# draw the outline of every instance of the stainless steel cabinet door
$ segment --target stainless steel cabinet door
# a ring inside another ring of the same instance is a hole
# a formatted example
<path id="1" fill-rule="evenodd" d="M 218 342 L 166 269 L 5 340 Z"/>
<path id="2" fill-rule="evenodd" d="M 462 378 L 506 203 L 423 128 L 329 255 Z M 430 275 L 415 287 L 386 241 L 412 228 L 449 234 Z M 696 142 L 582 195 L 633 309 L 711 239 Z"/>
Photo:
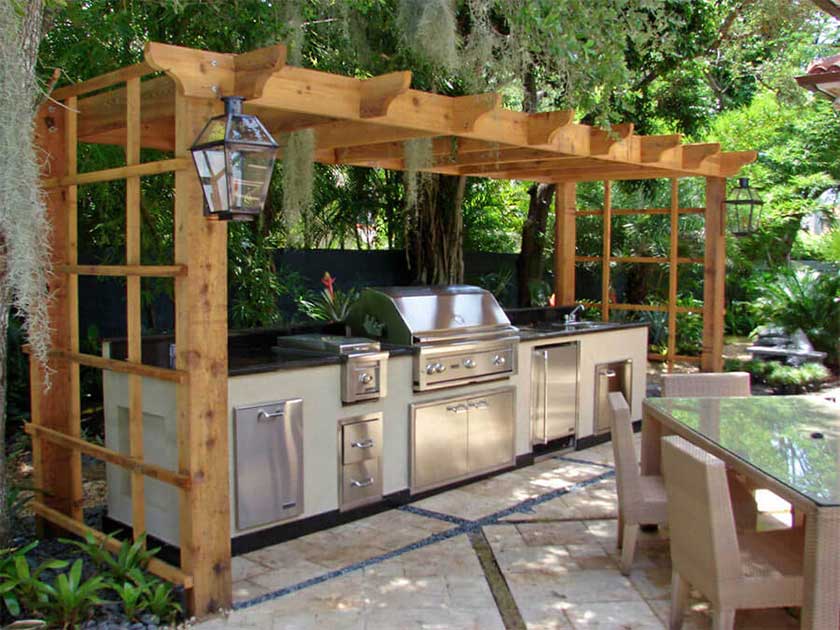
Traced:
<path id="1" fill-rule="evenodd" d="M 514 394 L 512 390 L 499 392 L 469 400 L 467 404 L 469 409 L 468 418 L 468 464 L 470 473 L 475 473 L 512 464 L 514 460 Z"/>
<path id="2" fill-rule="evenodd" d="M 300 514 L 303 508 L 302 461 L 302 398 L 234 409 L 236 506 L 236 523 L 239 530 L 274 522 Z"/>
<path id="3" fill-rule="evenodd" d="M 546 382 L 545 389 L 547 405 L 545 410 L 546 416 L 546 439 L 550 440 L 574 434 L 576 429 L 578 388 L 578 343 L 569 343 L 548 348 Z"/>
<path id="4" fill-rule="evenodd" d="M 414 407 L 412 417 L 412 435 L 411 488 L 413 492 L 438 485 L 467 474 L 468 470 L 467 444 L 468 434 L 468 408 L 465 400 L 426 406 Z"/>

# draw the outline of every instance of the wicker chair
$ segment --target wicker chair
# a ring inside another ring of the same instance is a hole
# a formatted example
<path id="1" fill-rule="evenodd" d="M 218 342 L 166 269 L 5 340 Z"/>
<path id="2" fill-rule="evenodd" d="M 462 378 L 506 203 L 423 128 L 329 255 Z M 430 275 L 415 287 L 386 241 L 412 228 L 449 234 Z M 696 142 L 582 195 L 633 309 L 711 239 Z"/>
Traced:
<path id="1" fill-rule="evenodd" d="M 640 525 L 645 524 L 663 524 L 667 522 L 667 502 L 662 476 L 642 476 L 633 442 L 633 431 L 629 407 L 622 393 L 613 392 L 608 395 L 611 419 L 612 442 L 616 469 L 619 507 L 618 532 L 617 546 L 622 549 L 620 567 L 623 574 L 629 574 L 633 561 Z"/>
<path id="2" fill-rule="evenodd" d="M 737 534 L 730 503 L 724 462 L 676 435 L 662 438 L 662 463 L 667 493 L 672 569 L 672 594 L 669 627 L 673 630 L 680 629 L 691 586 L 695 588 L 711 601 L 713 609 L 713 629 L 724 630 L 733 628 L 736 609 L 802 606 L 803 584 L 802 570 L 804 539 L 801 528 Z"/>
<path id="3" fill-rule="evenodd" d="M 662 397 L 724 397 L 751 396 L 750 374 L 746 372 L 730 372 L 726 373 L 667 374 L 663 375 Z"/>
<path id="4" fill-rule="evenodd" d="M 670 374 L 663 375 L 662 397 L 734 397 L 751 395 L 751 378 L 749 372 Z M 742 530 L 755 530 L 758 518 L 758 509 L 753 488 L 749 487 L 731 471 L 728 471 L 729 487 L 738 528 Z"/>

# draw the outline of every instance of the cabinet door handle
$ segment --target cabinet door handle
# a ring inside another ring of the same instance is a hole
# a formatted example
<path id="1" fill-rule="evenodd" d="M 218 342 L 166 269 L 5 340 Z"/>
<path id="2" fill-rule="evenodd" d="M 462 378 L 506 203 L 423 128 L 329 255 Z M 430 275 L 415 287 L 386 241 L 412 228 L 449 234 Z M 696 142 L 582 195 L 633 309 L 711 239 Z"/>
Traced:
<path id="1" fill-rule="evenodd" d="M 468 408 L 467 405 L 459 404 L 446 407 L 447 411 L 458 414 L 467 412 Z"/>
<path id="2" fill-rule="evenodd" d="M 372 448 L 375 444 L 373 439 L 368 439 L 363 441 L 351 442 L 351 447 L 355 448 L 366 449 Z"/>
<path id="3" fill-rule="evenodd" d="M 369 477 L 364 480 L 357 480 L 353 479 L 349 484 L 353 487 L 360 488 L 364 488 L 373 485 L 374 481 L 375 481 L 373 477 Z"/>
<path id="4" fill-rule="evenodd" d="M 282 417 L 285 415 L 285 410 L 281 409 L 274 412 L 268 412 L 261 409 L 257 415 L 257 422 L 265 422 L 275 418 Z"/>
<path id="5" fill-rule="evenodd" d="M 469 403 L 469 407 L 475 409 L 485 409 L 489 407 L 489 405 L 486 400 L 480 400 L 478 401 Z"/>
<path id="6" fill-rule="evenodd" d="M 608 378 L 612 378 L 616 376 L 616 374 L 615 370 L 610 369 L 606 369 L 601 371 L 600 376 Z"/>

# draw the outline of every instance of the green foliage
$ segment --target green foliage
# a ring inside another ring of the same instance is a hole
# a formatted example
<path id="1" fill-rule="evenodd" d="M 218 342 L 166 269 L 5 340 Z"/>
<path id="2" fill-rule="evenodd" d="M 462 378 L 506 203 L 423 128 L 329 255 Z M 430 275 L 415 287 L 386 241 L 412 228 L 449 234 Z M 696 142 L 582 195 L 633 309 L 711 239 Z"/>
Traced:
<path id="1" fill-rule="evenodd" d="M 513 268 L 509 267 L 504 267 L 498 271 L 482 275 L 478 281 L 478 285 L 490 291 L 500 302 L 504 303 L 504 295 L 510 284 L 513 278 Z"/>
<path id="2" fill-rule="evenodd" d="M 793 332 L 797 329 L 802 329 L 816 349 L 828 353 L 829 361 L 836 365 L 838 361 L 837 346 L 840 335 L 840 273 L 820 273 L 808 268 L 796 270 L 784 269 L 770 281 L 763 285 L 755 305 L 756 313 L 770 323 L 782 326 L 788 332 Z"/>
<path id="3" fill-rule="evenodd" d="M 359 297 L 359 292 L 354 288 L 343 291 L 334 288 L 334 279 L 326 271 L 321 283 L 326 286 L 321 292 L 312 296 L 300 299 L 298 303 L 302 311 L 312 319 L 319 321 L 336 322 L 341 322 L 345 321 L 352 306 Z"/>
<path id="4" fill-rule="evenodd" d="M 91 534 L 87 533 L 83 541 L 67 539 L 59 539 L 63 542 L 77 547 L 87 554 L 100 570 L 108 573 L 118 582 L 124 582 L 130 578 L 132 571 L 145 569 L 150 559 L 156 555 L 161 548 L 145 549 L 146 533 L 141 534 L 134 542 L 129 540 L 123 541 L 117 554 L 112 554 L 106 547 L 108 541 L 114 539 L 113 535 L 106 536 L 98 540 Z"/>
<path id="5" fill-rule="evenodd" d="M 33 572 L 36 578 L 45 570 L 49 568 L 64 568 L 66 562 L 61 566 L 45 566 L 32 572 L 26 560 L 26 554 L 37 546 L 39 542 L 35 541 L 23 547 L 15 548 L 0 549 L 0 595 L 9 614 L 14 618 L 21 614 L 21 599 L 27 606 L 30 601 L 36 601 L 37 589 L 34 585 L 32 578 Z"/>
<path id="6" fill-rule="evenodd" d="M 410 211 L 415 211 L 420 197 L 425 192 L 431 181 L 430 174 L 422 170 L 430 167 L 434 164 L 433 141 L 430 137 L 421 137 L 407 140 L 403 142 L 405 169 L 405 200 L 406 208 Z"/>
<path id="7" fill-rule="evenodd" d="M 788 366 L 776 361 L 747 360 L 727 359 L 724 366 L 725 371 L 745 371 L 750 373 L 754 382 L 767 384 L 772 387 L 777 394 L 798 394 L 817 389 L 824 382 L 830 378 L 831 374 L 827 367 L 817 363 L 807 363 L 800 366 Z"/>
<path id="8" fill-rule="evenodd" d="M 114 583 L 111 588 L 117 595 L 123 607 L 123 611 L 128 618 L 132 620 L 136 618 L 145 611 L 148 605 L 143 588 L 132 582 Z"/>
<path id="9" fill-rule="evenodd" d="M 74 562 L 69 572 L 59 574 L 52 585 L 44 583 L 39 584 L 39 606 L 38 613 L 42 615 L 49 624 L 65 628 L 74 627 L 87 616 L 94 606 L 105 603 L 98 595 L 108 587 L 103 576 L 96 576 L 82 581 L 83 560 L 79 559 Z"/>
<path id="10" fill-rule="evenodd" d="M 528 202 L 526 183 L 500 180 L 469 178 L 462 209 L 464 228 L 464 251 L 473 252 L 517 253 L 520 247 L 521 233 Z"/>
<path id="11" fill-rule="evenodd" d="M 134 568 L 131 573 L 132 582 L 140 594 L 135 604 L 137 612 L 135 614 L 146 611 L 164 623 L 172 623 L 177 615 L 183 612 L 182 606 L 174 601 L 173 588 L 171 584 L 148 575 Z"/>

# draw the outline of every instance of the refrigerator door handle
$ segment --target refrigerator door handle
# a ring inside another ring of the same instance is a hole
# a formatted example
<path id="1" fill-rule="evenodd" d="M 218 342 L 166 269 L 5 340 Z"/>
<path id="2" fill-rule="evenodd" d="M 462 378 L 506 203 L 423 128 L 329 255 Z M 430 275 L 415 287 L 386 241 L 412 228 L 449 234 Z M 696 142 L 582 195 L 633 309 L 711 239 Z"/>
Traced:
<path id="1" fill-rule="evenodd" d="M 549 357 L 548 350 L 542 350 L 543 360 L 543 371 L 542 375 L 543 397 L 542 420 L 542 443 L 547 445 L 548 437 L 547 439 L 548 407 L 548 379 Z"/>

